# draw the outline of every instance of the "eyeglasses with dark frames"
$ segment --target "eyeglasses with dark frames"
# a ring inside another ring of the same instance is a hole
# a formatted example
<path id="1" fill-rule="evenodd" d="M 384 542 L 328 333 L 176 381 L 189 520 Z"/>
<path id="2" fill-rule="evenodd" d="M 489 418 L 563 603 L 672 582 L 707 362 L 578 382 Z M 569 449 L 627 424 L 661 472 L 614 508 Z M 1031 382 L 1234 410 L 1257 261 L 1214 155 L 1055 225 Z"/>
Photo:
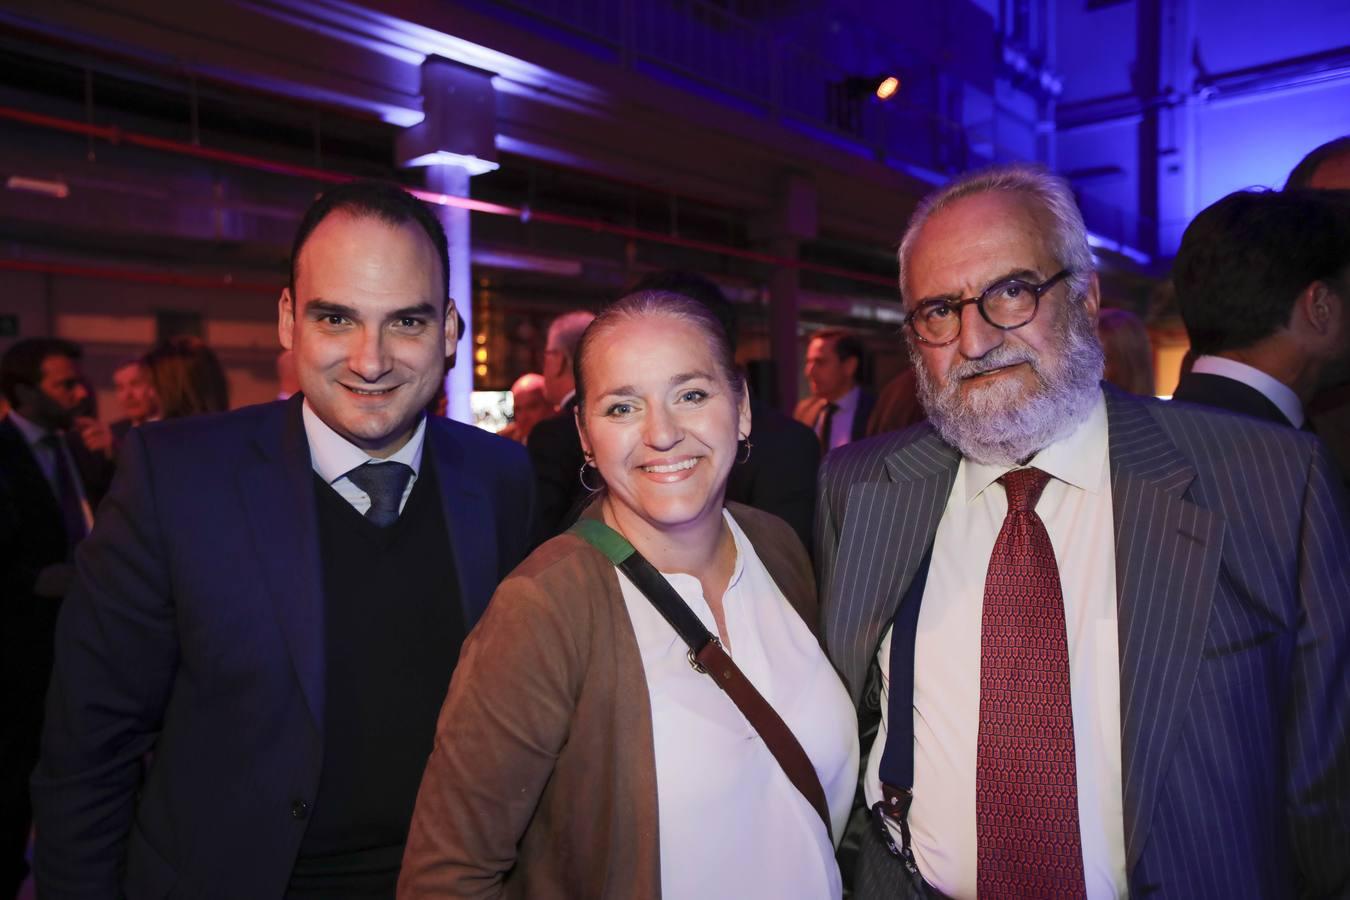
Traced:
<path id="1" fill-rule="evenodd" d="M 1072 270 L 1064 269 L 1039 284 L 1019 279 L 1008 279 L 992 285 L 977 297 L 956 301 L 934 300 L 920 305 L 907 316 L 904 323 L 910 327 L 918 340 L 931 346 L 944 346 L 956 340 L 960 335 L 963 308 L 974 303 L 986 322 L 1001 330 L 1013 330 L 1029 324 L 1037 314 L 1041 297 L 1055 285 L 1073 274 Z"/>

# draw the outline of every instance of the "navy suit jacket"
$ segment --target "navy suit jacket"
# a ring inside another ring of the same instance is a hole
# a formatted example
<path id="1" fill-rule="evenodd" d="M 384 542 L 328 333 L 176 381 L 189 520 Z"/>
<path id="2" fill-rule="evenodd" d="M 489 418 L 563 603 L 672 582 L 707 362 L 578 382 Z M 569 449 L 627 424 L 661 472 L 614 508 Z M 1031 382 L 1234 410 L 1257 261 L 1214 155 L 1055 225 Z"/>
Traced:
<path id="1" fill-rule="evenodd" d="M 1292 427 L 1293 423 L 1287 418 L 1277 405 L 1256 389 L 1238 380 L 1210 373 L 1189 372 L 1182 376 L 1173 396 L 1174 400 L 1214 407 L 1275 423 Z"/>
<path id="2" fill-rule="evenodd" d="M 1350 512 L 1324 447 L 1308 434 L 1220 412 L 1134 397 L 1107 387 L 1107 400 L 1119 635 L 1124 819 L 1128 883 L 1132 897 L 1216 898 L 1346 897 L 1350 892 Z M 877 647 L 938 527 L 961 459 L 926 422 L 902 432 L 878 437 L 831 452 L 822 468 L 817 533 L 824 644 L 856 701 L 860 700 Z"/>
<path id="3" fill-rule="evenodd" d="M 129 432 L 113 486 L 94 531 L 77 552 L 78 578 L 61 614 L 41 761 L 32 781 L 38 827 L 36 874 L 43 897 L 280 897 L 285 891 L 323 765 L 325 667 L 322 582 L 313 475 L 298 397 L 224 414 L 152 424 Z M 524 557 L 532 514 L 533 482 L 523 447 L 470 427 L 435 417 L 428 420 L 422 465 L 435 466 L 467 629 L 477 621 L 499 580 Z"/>

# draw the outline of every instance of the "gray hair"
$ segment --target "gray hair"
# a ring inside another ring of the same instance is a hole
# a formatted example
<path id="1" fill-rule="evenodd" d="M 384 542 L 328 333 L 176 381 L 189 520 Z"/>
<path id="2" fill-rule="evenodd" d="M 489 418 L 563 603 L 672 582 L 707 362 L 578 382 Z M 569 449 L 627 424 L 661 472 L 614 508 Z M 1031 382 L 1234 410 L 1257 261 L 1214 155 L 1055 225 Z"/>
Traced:
<path id="1" fill-rule="evenodd" d="M 899 246 L 900 289 L 903 297 L 905 276 L 918 233 L 930 217 L 965 197 L 997 191 L 1027 195 L 1037 201 L 1053 222 L 1049 245 L 1060 265 L 1074 273 L 1068 278 L 1072 299 L 1081 299 L 1088 289 L 1093 271 L 1092 257 L 1082 216 L 1067 181 L 1038 166 L 1017 163 L 988 168 L 964 175 L 924 198 L 915 209 Z"/>
<path id="2" fill-rule="evenodd" d="M 547 349 L 563 351 L 571 358 L 575 358 L 577 348 L 583 334 L 595 317 L 593 313 L 586 311 L 573 311 L 557 317 L 550 323 L 547 334 Z"/>

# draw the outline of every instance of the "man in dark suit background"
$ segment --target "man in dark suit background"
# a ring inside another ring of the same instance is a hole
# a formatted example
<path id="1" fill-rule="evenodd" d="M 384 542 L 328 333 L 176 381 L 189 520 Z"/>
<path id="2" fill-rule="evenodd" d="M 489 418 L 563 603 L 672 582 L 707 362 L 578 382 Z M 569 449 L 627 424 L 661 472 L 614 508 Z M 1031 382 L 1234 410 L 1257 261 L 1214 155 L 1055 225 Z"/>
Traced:
<path id="1" fill-rule="evenodd" d="M 29 777 L 37 760 L 44 699 L 51 668 L 53 635 L 58 611 L 74 573 L 71 554 L 93 524 L 92 510 L 101 499 L 96 482 L 86 482 L 84 474 L 108 462 L 102 454 L 91 453 L 75 433 L 76 413 L 88 395 L 79 369 L 80 347 L 56 338 L 30 338 L 13 344 L 0 361 L 0 389 L 11 409 L 0 422 L 0 598 L 0 694 L 3 698 L 0 738 L 0 897 L 12 897 L 27 875 L 26 849 L 30 828 Z"/>
<path id="2" fill-rule="evenodd" d="M 816 479 L 820 456 L 819 442 L 809 428 L 795 421 L 779 410 L 762 402 L 752 394 L 750 398 L 752 429 L 741 449 L 741 460 L 732 469 L 726 489 L 726 499 L 748 505 L 779 516 L 797 531 L 805 546 L 810 547 L 815 507 Z M 734 355 L 737 345 L 738 332 L 735 308 L 715 283 L 696 273 L 673 270 L 648 273 L 630 291 L 654 290 L 669 291 L 696 300 L 714 313 L 727 335 Z"/>
<path id="3" fill-rule="evenodd" d="M 581 336 L 594 317 L 589 311 L 573 311 L 555 318 L 548 327 L 543 374 L 545 398 L 558 410 L 556 414 L 537 423 L 526 441 L 537 482 L 538 504 L 536 544 L 563 532 L 574 521 L 587 493 L 580 480 L 580 472 L 584 459 L 575 421 L 575 400 L 574 359 Z"/>
<path id="4" fill-rule="evenodd" d="M 113 373 L 113 383 L 118 402 L 125 417 L 112 422 L 109 427 L 116 445 L 120 446 L 130 429 L 160 418 L 160 407 L 151 372 L 143 357 L 137 357 L 124 361 Z"/>
<path id="5" fill-rule="evenodd" d="M 1307 421 L 1305 406 L 1323 386 L 1338 384 L 1350 376 L 1350 196 L 1342 192 L 1306 191 L 1232 193 L 1198 214 L 1185 231 L 1173 270 L 1177 301 L 1197 358 L 1174 392 L 1174 399 L 1210 405 L 1300 429 Z"/>
<path id="6" fill-rule="evenodd" d="M 822 466 L 818 534 L 824 644 L 865 716 L 878 696 L 882 722 L 864 770 L 864 794 L 875 812 L 863 835 L 855 886 L 859 898 L 920 896 L 920 877 L 948 896 L 1344 897 L 1350 883 L 1350 569 L 1350 514 L 1324 448 L 1309 435 L 1244 418 L 1127 395 L 1099 385 L 1104 364 L 1094 325 L 1100 297 L 1083 223 L 1067 183 L 1034 168 L 1007 167 L 962 177 L 919 204 L 899 250 L 906 329 L 929 422 L 834 452 Z"/>
<path id="7" fill-rule="evenodd" d="M 295 356 L 302 395 L 232 413 L 155 423 L 130 431 L 98 525 L 78 555 L 78 575 L 60 619 L 41 761 L 34 777 L 37 885 L 43 897 L 182 896 L 186 897 L 392 897 L 415 795 L 460 642 L 482 611 L 497 583 L 526 552 L 533 482 L 519 445 L 424 412 L 459 337 L 449 300 L 446 237 L 431 211 L 395 185 L 359 183 L 332 188 L 307 210 L 293 246 L 291 281 L 279 300 L 279 339 Z"/>
<path id="8" fill-rule="evenodd" d="M 831 328 L 817 331 L 808 343 L 804 372 L 812 394 L 798 402 L 793 417 L 817 433 L 823 454 L 866 436 L 869 419 L 876 402 L 875 394 L 860 385 L 864 366 L 864 348 L 859 338 L 848 330 Z"/>

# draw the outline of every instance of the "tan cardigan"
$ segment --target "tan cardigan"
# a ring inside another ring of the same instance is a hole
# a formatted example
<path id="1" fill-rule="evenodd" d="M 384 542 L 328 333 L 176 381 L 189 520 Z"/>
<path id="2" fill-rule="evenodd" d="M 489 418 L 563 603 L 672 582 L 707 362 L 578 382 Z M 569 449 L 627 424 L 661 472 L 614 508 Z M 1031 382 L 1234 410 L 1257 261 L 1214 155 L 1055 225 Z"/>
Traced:
<path id="1" fill-rule="evenodd" d="M 481 620 L 466 641 L 439 718 L 435 745 L 418 794 L 398 888 L 399 898 L 610 898 L 628 900 L 661 896 L 656 782 L 650 703 L 640 653 L 613 565 L 582 539 L 566 533 L 542 545 L 501 584 Z M 777 517 L 736 504 L 727 506 L 789 602 L 815 632 L 816 600 L 810 564 L 796 534 Z"/>

